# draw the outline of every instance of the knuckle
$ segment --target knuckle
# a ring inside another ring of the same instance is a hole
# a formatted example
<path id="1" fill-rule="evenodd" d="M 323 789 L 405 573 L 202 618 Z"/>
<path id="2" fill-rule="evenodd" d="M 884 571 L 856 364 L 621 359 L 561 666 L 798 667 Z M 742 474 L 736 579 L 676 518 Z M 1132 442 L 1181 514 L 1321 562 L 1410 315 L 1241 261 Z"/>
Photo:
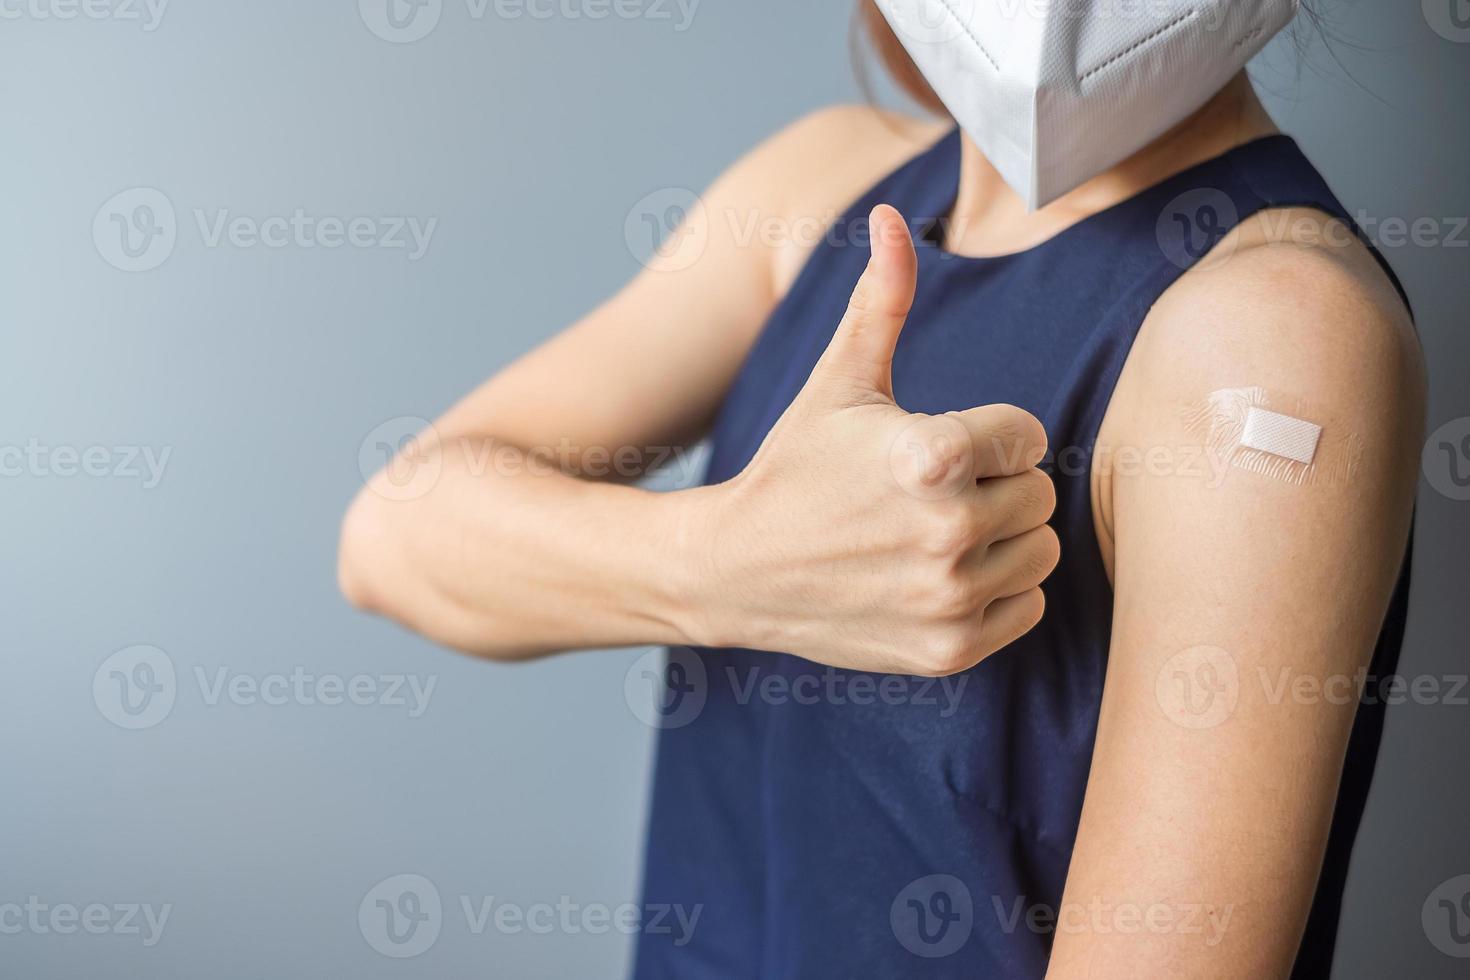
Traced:
<path id="1" fill-rule="evenodd" d="M 1057 501 L 1056 488 L 1054 483 L 1050 476 L 1041 470 L 1033 468 L 1030 472 L 1032 481 L 1036 488 L 1037 498 L 1036 504 L 1045 514 L 1044 520 L 1049 519 L 1054 514 Z"/>
<path id="2" fill-rule="evenodd" d="M 860 279 L 851 292 L 847 309 L 847 319 L 852 326 L 859 326 L 864 322 L 872 308 L 872 287 L 866 283 L 866 279 Z"/>
<path id="3" fill-rule="evenodd" d="M 908 475 L 919 482 L 929 482 L 938 472 L 942 448 L 938 443 L 934 433 L 927 431 L 922 424 L 914 424 L 904 435 L 904 452 L 902 456 L 908 466 Z"/>
<path id="4" fill-rule="evenodd" d="M 1036 572 L 1044 577 L 1056 571 L 1058 561 L 1061 561 L 1061 540 L 1050 525 L 1041 525 L 1041 544 L 1038 548 L 1038 557 L 1036 557 Z"/>
<path id="5" fill-rule="evenodd" d="M 1041 579 L 1050 574 L 1055 568 L 1060 556 L 1060 548 L 1058 539 L 1054 531 L 1048 525 L 1043 525 L 1035 535 L 1036 541 L 1026 551 L 1024 559 L 1024 573 L 1027 578 Z"/>
<path id="6" fill-rule="evenodd" d="M 1043 546 L 1045 553 L 1045 562 L 1048 572 L 1056 568 L 1061 556 L 1061 546 L 1059 536 L 1053 527 L 1049 525 L 1043 525 Z"/>
<path id="7" fill-rule="evenodd" d="M 1013 405 L 1002 403 L 994 406 L 993 422 L 990 427 L 993 437 L 998 443 L 1009 446 L 1022 445 L 1028 448 L 1027 465 L 1035 465 L 1045 454 L 1048 443 L 1044 427 L 1036 417 L 1025 410 Z"/>
<path id="8" fill-rule="evenodd" d="M 1024 631 L 1029 631 L 1041 622 L 1045 612 L 1046 604 L 1044 591 L 1039 587 L 1027 593 L 1028 605 Z"/>
<path id="9" fill-rule="evenodd" d="M 1042 490 L 1036 481 L 1028 476 L 1024 476 L 1017 482 L 1013 502 L 1017 510 L 1024 513 L 1031 513 L 1040 509 L 1045 501 Z"/>
<path id="10" fill-rule="evenodd" d="M 1007 479 L 1007 494 L 1004 499 L 1010 513 L 1017 517 L 1026 517 L 1034 526 L 1045 521 L 1045 517 L 1039 517 L 1048 500 L 1048 491 L 1032 474 L 1036 470 L 1029 470 L 1025 473 L 1020 473 Z"/>
<path id="11" fill-rule="evenodd" d="M 929 676 L 948 676 L 973 666 L 974 650 L 967 632 L 951 627 L 932 631 L 923 642 L 918 666 L 923 673 Z"/>
<path id="12" fill-rule="evenodd" d="M 990 441 L 992 450 L 1002 458 L 1008 458 L 1013 447 L 1022 441 L 1022 432 L 1014 418 L 1004 411 L 994 411 L 985 423 L 985 430 Z"/>
<path id="13" fill-rule="evenodd" d="M 1008 644 L 1027 634 L 1039 624 L 1045 612 L 1045 598 L 1041 587 L 1036 587 L 1016 597 L 1013 601 L 1018 604 L 1011 635 L 1001 639 L 1001 645 Z"/>
<path id="14" fill-rule="evenodd" d="M 877 311 L 882 300 L 881 291 L 871 260 L 855 284 L 850 294 L 848 309 L 859 320 Z"/>
<path id="15" fill-rule="evenodd" d="M 1012 485 L 1011 504 L 1017 514 L 1033 517 L 1037 525 L 1042 524 L 1053 515 L 1056 502 L 1056 491 L 1053 482 L 1045 473 L 1033 468 L 1017 476 Z"/>
<path id="16" fill-rule="evenodd" d="M 1034 451 L 1037 463 L 1042 462 L 1050 448 L 1049 443 L 1049 438 L 1042 423 L 1033 417 L 1031 421 L 1033 426 L 1034 440 Z"/>
<path id="17" fill-rule="evenodd" d="M 952 433 L 937 425 L 925 425 L 918 435 L 919 459 L 935 478 L 944 474 L 957 461 L 961 448 L 954 438 Z"/>
<path id="18" fill-rule="evenodd" d="M 973 470 L 973 448 L 965 429 L 949 417 L 917 415 L 904 427 L 895 444 L 892 455 L 901 484 L 926 499 L 940 499 L 956 495 L 969 480 Z"/>
<path id="19" fill-rule="evenodd" d="M 954 557 L 968 550 L 974 542 L 976 535 L 976 522 L 966 511 L 965 507 L 937 508 L 938 513 L 924 523 L 922 545 L 925 553 L 940 558 Z"/>
<path id="20" fill-rule="evenodd" d="M 1044 426 L 1034 415 L 1018 408 L 1014 410 L 1018 413 L 1017 424 L 1026 442 L 1033 447 L 1038 456 L 1044 455 L 1048 447 L 1048 438 Z"/>
<path id="21" fill-rule="evenodd" d="M 1020 439 L 1022 431 L 1018 424 L 1015 416 L 1010 412 L 1010 406 L 997 405 L 990 407 L 986 425 L 989 432 L 995 439 L 1010 443 L 1014 442 Z"/>
<path id="22" fill-rule="evenodd" d="M 948 622 L 961 619 L 971 612 L 976 604 L 973 589 L 956 574 L 947 573 L 931 586 L 926 597 L 926 606 L 935 619 L 942 622 Z"/>
<path id="23" fill-rule="evenodd" d="M 1008 516 L 1011 503 L 1005 493 L 995 486 L 986 490 L 982 505 L 974 508 L 973 519 L 976 531 L 976 544 L 987 546 L 996 542 L 1002 535 L 1002 528 L 1009 523 Z"/>

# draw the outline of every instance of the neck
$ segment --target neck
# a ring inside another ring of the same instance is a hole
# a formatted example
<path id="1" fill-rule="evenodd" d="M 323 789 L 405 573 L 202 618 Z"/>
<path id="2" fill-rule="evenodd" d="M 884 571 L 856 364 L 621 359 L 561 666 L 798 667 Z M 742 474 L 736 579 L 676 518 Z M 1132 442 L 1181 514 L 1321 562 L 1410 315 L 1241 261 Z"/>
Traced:
<path id="1" fill-rule="evenodd" d="M 1035 212 L 1029 212 L 1022 200 L 1005 182 L 968 136 L 963 136 L 959 186 L 949 225 L 949 249 L 968 255 L 993 255 L 1032 247 L 1081 220 L 1137 194 L 1172 175 L 1248 141 L 1277 131 L 1243 71 L 1198 111 L 1134 155 Z"/>

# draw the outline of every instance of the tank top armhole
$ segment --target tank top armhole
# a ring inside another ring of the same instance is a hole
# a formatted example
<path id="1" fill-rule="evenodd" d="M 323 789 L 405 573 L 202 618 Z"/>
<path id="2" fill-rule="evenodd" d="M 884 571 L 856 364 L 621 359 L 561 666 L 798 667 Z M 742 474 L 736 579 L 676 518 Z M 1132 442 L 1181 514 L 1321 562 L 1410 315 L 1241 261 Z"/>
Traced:
<path id="1" fill-rule="evenodd" d="M 1107 390 L 1095 393 L 1096 407 L 1089 413 L 1082 441 L 1088 448 L 1083 494 L 1090 515 L 1097 503 L 1091 475 L 1101 428 L 1114 399 L 1124 369 L 1143 326 L 1154 307 L 1181 278 L 1211 254 L 1209 250 L 1182 268 L 1161 255 L 1148 272 L 1138 278 L 1133 288 L 1102 319 L 1116 323 L 1117 329 L 1102 329 L 1098 333 L 1119 339 L 1106 356 L 1103 369 L 1095 374 L 1100 386 L 1107 384 Z M 1302 191 L 1300 176 L 1292 181 L 1293 191 L 1279 195 L 1260 185 L 1230 153 L 1221 158 L 1232 187 L 1229 195 L 1236 207 L 1236 216 L 1227 233 L 1270 211 L 1312 210 L 1345 225 L 1383 271 L 1413 319 L 1412 306 L 1401 281 L 1389 263 L 1298 149 L 1296 153 L 1315 187 Z M 1102 541 L 1094 520 L 1089 560 L 1093 562 L 1111 594 L 1112 584 L 1107 574 Z M 1088 359 L 1085 353 L 1079 353 L 1075 371 Z M 1058 410 L 1055 404 L 1047 412 Z"/>
<path id="2" fill-rule="evenodd" d="M 1320 186 L 1315 194 L 1274 195 L 1266 188 L 1260 187 L 1247 170 L 1231 159 L 1230 168 L 1235 179 L 1254 196 L 1260 205 L 1241 218 L 1239 223 L 1269 211 L 1294 209 L 1313 210 L 1341 222 L 1365 248 L 1388 279 L 1413 321 L 1413 307 L 1403 283 L 1391 265 L 1358 223 L 1340 202 L 1320 174 L 1313 168 L 1309 177 Z M 1302 161 L 1310 166 L 1303 154 Z"/>
<path id="3" fill-rule="evenodd" d="M 1087 447 L 1085 472 L 1079 474 L 1082 483 L 1081 492 L 1090 517 L 1097 503 L 1093 482 L 1093 470 L 1101 428 L 1116 395 L 1126 365 L 1149 314 L 1166 293 L 1190 271 L 1209 257 L 1213 248 L 1183 267 L 1162 254 L 1135 282 L 1132 288 L 1100 318 L 1101 325 L 1096 334 L 1110 344 L 1099 359 L 1096 351 L 1079 351 L 1069 372 L 1080 378 L 1090 367 L 1096 389 L 1079 422 L 1078 441 Z M 1345 223 L 1361 241 L 1364 236 L 1323 185 L 1325 198 L 1299 193 L 1279 199 L 1259 189 L 1229 153 L 1220 159 L 1228 166 L 1223 175 L 1230 185 L 1229 196 L 1236 209 L 1236 216 L 1225 233 L 1232 233 L 1246 222 L 1266 212 L 1293 208 L 1310 209 Z M 1093 516 L 1088 559 L 1111 599 L 1113 588 L 1096 520 Z M 1371 243 L 1365 242 L 1368 247 L 1403 295 L 1398 281 Z M 1055 402 L 1046 409 L 1049 417 L 1062 409 Z"/>

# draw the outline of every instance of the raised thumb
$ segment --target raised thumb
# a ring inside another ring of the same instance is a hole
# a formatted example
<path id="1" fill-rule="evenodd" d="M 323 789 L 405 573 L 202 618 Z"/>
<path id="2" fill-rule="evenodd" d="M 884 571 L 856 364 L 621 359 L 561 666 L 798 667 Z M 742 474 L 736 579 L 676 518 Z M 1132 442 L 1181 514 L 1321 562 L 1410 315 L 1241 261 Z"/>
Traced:
<path id="1" fill-rule="evenodd" d="M 917 258 L 908 228 L 898 210 L 881 203 L 869 214 L 870 259 L 851 294 L 849 305 L 835 333 L 813 372 L 829 390 L 855 402 L 871 400 L 875 395 L 893 401 L 891 369 L 895 346 L 914 298 L 917 273 Z"/>

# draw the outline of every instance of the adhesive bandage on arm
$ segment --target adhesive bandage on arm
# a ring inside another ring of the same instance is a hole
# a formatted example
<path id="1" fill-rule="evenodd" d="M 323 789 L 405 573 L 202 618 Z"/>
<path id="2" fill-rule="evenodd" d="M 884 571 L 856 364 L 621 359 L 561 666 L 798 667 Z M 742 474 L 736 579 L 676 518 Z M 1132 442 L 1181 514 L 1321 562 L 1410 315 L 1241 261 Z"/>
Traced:
<path id="1" fill-rule="evenodd" d="M 1298 485 L 1345 482 L 1357 471 L 1361 455 L 1361 442 L 1351 433 L 1328 434 L 1301 402 L 1272 395 L 1259 386 L 1219 389 L 1183 412 L 1184 421 L 1191 434 L 1203 440 L 1206 449 L 1222 458 L 1229 466 Z"/>
<path id="2" fill-rule="evenodd" d="M 1296 461 L 1303 464 L 1311 464 L 1322 432 L 1320 425 L 1290 416 L 1251 406 L 1247 411 L 1240 440 L 1241 447 Z"/>

